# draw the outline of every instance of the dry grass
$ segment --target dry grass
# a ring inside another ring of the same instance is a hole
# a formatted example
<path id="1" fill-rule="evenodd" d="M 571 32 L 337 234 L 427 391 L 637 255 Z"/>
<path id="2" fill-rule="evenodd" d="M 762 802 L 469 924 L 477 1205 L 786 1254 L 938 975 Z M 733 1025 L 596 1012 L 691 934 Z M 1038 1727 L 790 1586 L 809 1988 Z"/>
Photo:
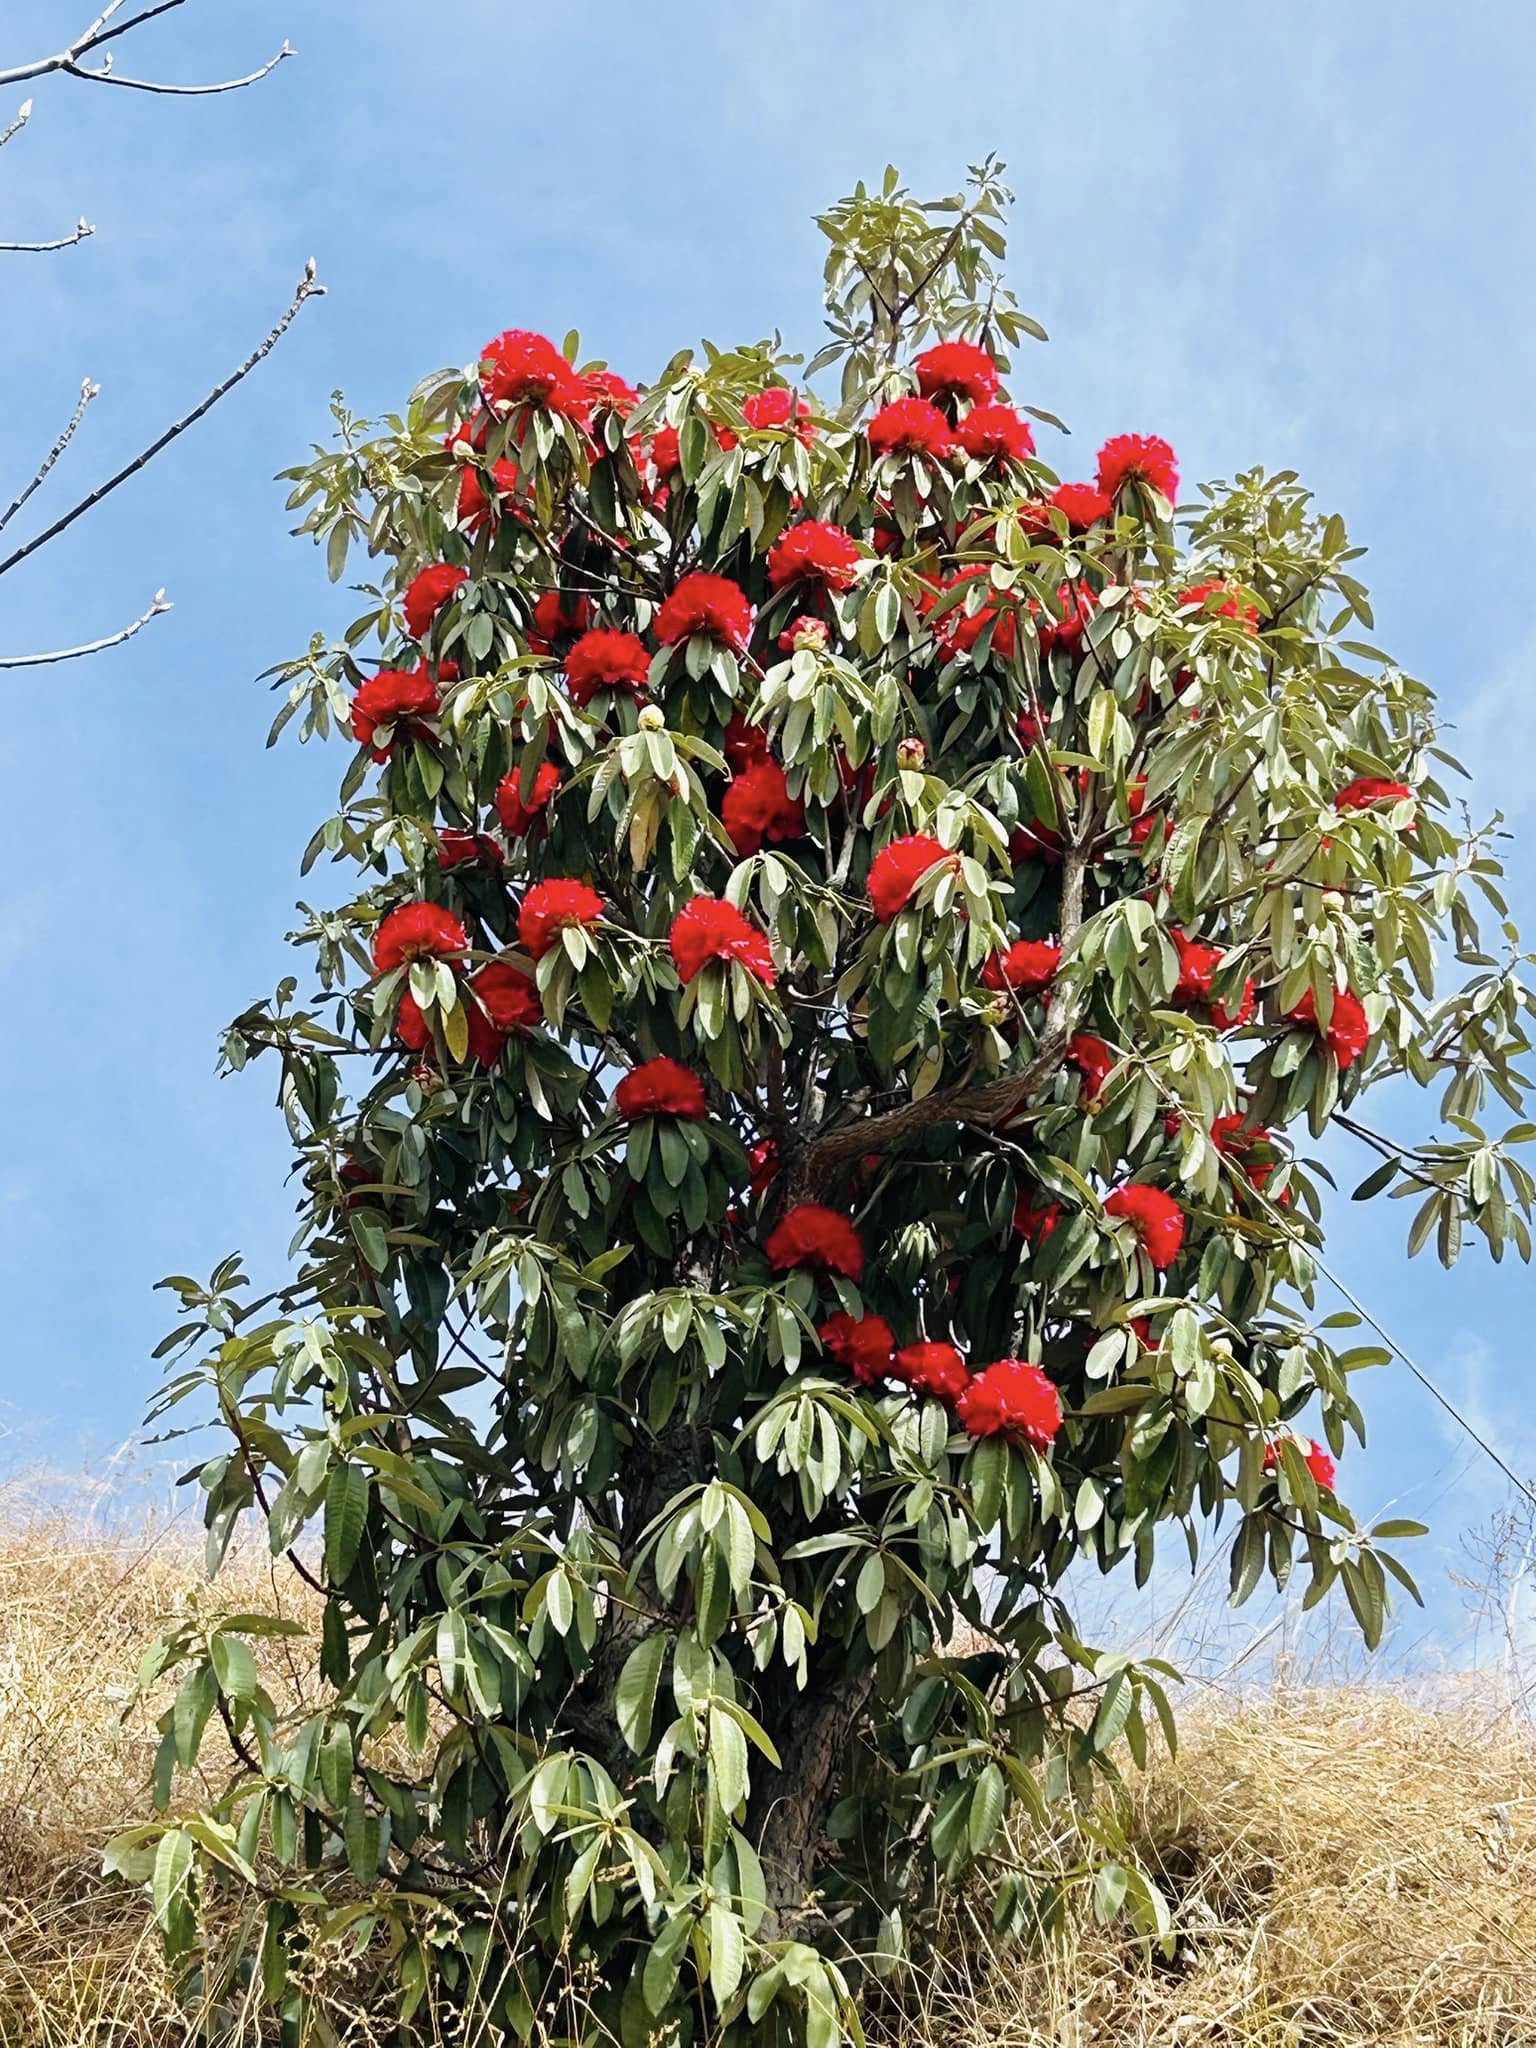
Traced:
<path id="1" fill-rule="evenodd" d="M 1074 1904 L 1063 1941 L 1042 1953 L 993 1959 L 980 1933 L 954 1940 L 904 2041 L 953 2048 L 1153 2048 L 1379 2048 L 1529 2048 L 1536 2040 L 1536 1739 L 1473 1687 L 1419 1701 L 1400 1690 L 1285 1691 L 1189 1711 L 1181 1755 L 1129 1785 L 1128 1835 L 1175 1904 L 1179 1936 L 1175 1959 L 1146 1958 L 1121 1929 L 1101 1930 Z M 209 1595 L 191 1541 L 173 1529 L 81 1530 L 79 1518 L 42 1508 L 20 1515 L 0 1498 L 0 2048 L 176 2048 L 197 2038 L 172 2001 L 141 1899 L 98 1876 L 101 1841 L 142 1812 L 154 1733 L 141 1721 L 120 1725 L 128 1675 L 162 1619 Z M 235 1559 L 219 1605 L 269 1609 L 278 1595 L 265 1559 Z M 237 2030 L 246 2048 L 259 2039 L 255 2025 Z"/>

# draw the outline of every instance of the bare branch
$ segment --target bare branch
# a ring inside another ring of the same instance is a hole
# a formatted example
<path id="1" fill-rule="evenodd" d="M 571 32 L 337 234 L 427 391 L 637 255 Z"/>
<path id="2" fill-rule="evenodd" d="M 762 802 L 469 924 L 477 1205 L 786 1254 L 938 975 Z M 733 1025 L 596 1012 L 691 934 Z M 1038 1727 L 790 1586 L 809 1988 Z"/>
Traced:
<path id="1" fill-rule="evenodd" d="M 113 54 L 109 51 L 98 68 L 87 68 L 83 61 L 108 44 L 151 21 L 180 7 L 186 0 L 160 0 L 112 26 L 124 0 L 112 0 L 67 48 L 50 56 L 0 72 L 0 87 L 57 73 L 129 89 L 174 96 L 202 96 L 239 90 L 264 78 L 293 52 L 286 40 L 278 53 L 262 67 L 244 77 L 202 85 L 181 86 L 118 76 L 113 69 Z"/>
<path id="2" fill-rule="evenodd" d="M 312 258 L 288 308 L 263 341 L 230 376 L 213 389 L 196 407 L 172 425 L 114 475 L 38 535 L 0 562 L 0 577 L 59 536 L 125 482 L 145 468 L 150 461 L 205 416 L 269 355 L 310 298 L 324 295 L 325 289 L 315 281 L 315 263 Z"/>
<path id="3" fill-rule="evenodd" d="M 82 381 L 80 396 L 71 418 L 31 480 L 0 516 L 0 531 L 4 528 L 45 480 L 66 449 L 79 427 L 90 404 L 99 394 L 101 387 L 89 378 Z"/>
<path id="4" fill-rule="evenodd" d="M 286 40 L 274 57 L 255 71 L 237 78 L 205 84 L 183 85 L 126 77 L 114 71 L 110 52 L 98 69 L 87 69 L 73 62 L 60 67 L 67 75 L 85 80 L 159 95 L 174 96 L 208 96 L 236 91 L 256 83 L 270 74 L 285 59 L 295 54 Z"/>
<path id="5" fill-rule="evenodd" d="M 31 116 L 33 109 L 33 101 L 29 98 L 23 104 L 10 124 L 0 131 L 0 149 L 18 133 L 25 127 Z"/>
<path id="6" fill-rule="evenodd" d="M 52 253 L 78 244 L 96 232 L 94 225 L 82 216 L 73 232 L 66 236 L 46 242 L 17 243 L 7 242 L 0 243 L 0 253 Z"/>
<path id="7" fill-rule="evenodd" d="M 90 643 L 33 656 L 0 656 L 0 670 L 10 670 L 54 664 L 92 655 L 124 643 L 134 637 L 155 618 L 173 609 L 163 590 L 157 592 L 150 606 L 132 623 L 119 631 Z"/>

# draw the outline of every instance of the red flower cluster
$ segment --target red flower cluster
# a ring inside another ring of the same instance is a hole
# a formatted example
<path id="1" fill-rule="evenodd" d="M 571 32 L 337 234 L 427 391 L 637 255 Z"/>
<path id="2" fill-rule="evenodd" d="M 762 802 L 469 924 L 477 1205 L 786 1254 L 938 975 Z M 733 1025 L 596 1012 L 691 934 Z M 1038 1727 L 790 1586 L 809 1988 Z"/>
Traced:
<path id="1" fill-rule="evenodd" d="M 868 874 L 868 893 L 878 921 L 888 925 L 910 901 L 922 878 L 940 861 L 953 864 L 957 858 L 932 836 L 919 834 L 902 837 L 892 841 L 875 855 Z"/>
<path id="2" fill-rule="evenodd" d="M 753 762 L 729 782 L 721 802 L 721 818 L 738 854 L 745 857 L 759 853 L 764 843 L 776 844 L 799 838 L 806 828 L 803 802 L 790 795 L 783 767 L 766 755 Z"/>
<path id="3" fill-rule="evenodd" d="M 469 1056 L 485 1068 L 495 1065 L 510 1035 L 531 1030 L 542 1021 L 542 1009 L 533 979 L 508 963 L 493 960 L 469 979 L 465 1007 Z M 411 1051 L 422 1051 L 430 1042 L 431 1034 L 424 1015 L 408 988 L 401 998 L 395 1021 L 396 1034 Z"/>
<path id="4" fill-rule="evenodd" d="M 1008 852 L 1010 861 L 1015 868 L 1025 860 L 1036 859 L 1047 865 L 1059 865 L 1062 858 L 1063 842 L 1060 830 L 1040 820 L 1034 820 L 1030 824 L 1017 826 L 1010 834 Z"/>
<path id="5" fill-rule="evenodd" d="M 382 920 L 374 935 L 373 956 L 376 971 L 381 975 L 416 959 L 435 958 L 452 959 L 467 950 L 467 938 L 461 922 L 449 911 L 431 902 L 418 901 L 399 905 Z"/>
<path id="6" fill-rule="evenodd" d="M 708 1113 L 703 1083 L 697 1075 L 674 1059 L 663 1056 L 648 1060 L 619 1081 L 614 1100 L 620 1115 L 631 1119 L 642 1116 L 669 1115 L 689 1120 L 703 1119 Z"/>
<path id="7" fill-rule="evenodd" d="M 768 939 L 729 902 L 701 895 L 688 903 L 674 920 L 668 940 L 671 955 L 683 985 L 689 984 L 710 961 L 737 962 L 769 987 L 775 982 L 776 972 Z"/>
<path id="8" fill-rule="evenodd" d="M 680 470 L 680 452 L 679 429 L 665 424 L 655 433 L 650 446 L 650 458 L 659 482 L 664 483 Z"/>
<path id="9" fill-rule="evenodd" d="M 656 639 L 663 645 L 672 645 L 701 634 L 719 644 L 738 653 L 745 651 L 751 632 L 751 607 L 745 593 L 732 580 L 706 572 L 694 572 L 686 576 L 662 603 L 655 620 Z"/>
<path id="10" fill-rule="evenodd" d="M 467 570 L 444 562 L 427 566 L 416 574 L 402 596 L 402 609 L 410 638 L 419 641 L 424 638 L 437 615 L 467 577 Z"/>
<path id="11" fill-rule="evenodd" d="M 1179 973 L 1170 999 L 1177 1006 L 1209 1005 L 1213 1024 L 1221 1031 L 1240 1027 L 1251 1019 L 1255 1008 L 1255 991 L 1252 979 L 1245 980 L 1238 1009 L 1234 1013 L 1212 999 L 1212 982 L 1225 957 L 1220 948 L 1190 940 L 1179 930 L 1169 933 L 1179 957 Z"/>
<path id="12" fill-rule="evenodd" d="M 587 884 L 570 878 L 554 878 L 537 883 L 528 890 L 519 909 L 518 920 L 519 942 L 532 959 L 539 960 L 555 945 L 562 930 L 574 927 L 588 928 L 604 914 L 603 898 Z"/>
<path id="13" fill-rule="evenodd" d="M 733 772 L 738 773 L 757 762 L 770 758 L 768 735 L 764 729 L 751 724 L 741 712 L 733 712 L 724 730 L 722 749 Z"/>
<path id="14" fill-rule="evenodd" d="M 824 1349 L 861 1384 L 874 1387 L 891 1372 L 895 1359 L 894 1336 L 885 1319 L 873 1313 L 857 1318 L 839 1310 L 819 1327 L 818 1335 Z"/>
<path id="15" fill-rule="evenodd" d="M 956 1405 L 957 1415 L 966 1432 L 975 1438 L 1002 1435 L 1020 1438 L 1041 1453 L 1047 1451 L 1061 1428 L 1062 1417 L 1059 1392 L 1039 1366 L 1017 1359 L 1004 1359 L 989 1365 L 971 1378 L 960 1393 Z"/>
<path id="16" fill-rule="evenodd" d="M 988 403 L 996 396 L 999 386 L 999 372 L 993 359 L 978 345 L 962 339 L 934 345 L 921 353 L 913 363 L 922 399 L 953 395 L 977 405 Z"/>
<path id="17" fill-rule="evenodd" d="M 1031 1193 L 1027 1190 L 1019 1195 L 1013 1217 L 1013 1227 L 1016 1233 L 1032 1245 L 1039 1245 L 1052 1235 L 1059 1225 L 1061 1214 L 1060 1203 L 1051 1202 L 1039 1208 L 1033 1207 Z"/>
<path id="18" fill-rule="evenodd" d="M 1097 470 L 1098 489 L 1112 499 L 1127 482 L 1136 481 L 1150 486 L 1171 502 L 1177 498 L 1178 474 L 1174 451 L 1168 442 L 1160 437 L 1125 434 L 1109 439 L 1099 451 Z"/>
<path id="19" fill-rule="evenodd" d="M 1334 990 L 1331 1014 L 1326 1031 L 1321 1034 L 1342 1072 L 1355 1062 L 1365 1050 L 1371 1034 L 1363 1004 L 1353 991 L 1346 988 Z M 1313 991 L 1309 988 L 1295 1007 L 1286 1014 L 1286 1021 L 1318 1030 L 1317 1008 Z"/>
<path id="20" fill-rule="evenodd" d="M 487 405 L 503 410 L 521 404 L 585 423 L 591 405 L 585 384 L 556 346 L 543 335 L 513 328 L 495 337 L 482 352 L 480 384 Z"/>
<path id="21" fill-rule="evenodd" d="M 1261 1155 L 1274 1149 L 1273 1133 L 1261 1126 L 1246 1127 L 1243 1113 L 1237 1112 L 1214 1119 L 1210 1133 L 1216 1152 L 1230 1158 L 1254 1188 L 1261 1192 L 1275 1171 L 1276 1159 L 1255 1155 L 1255 1148 Z"/>
<path id="22" fill-rule="evenodd" d="M 586 401 L 592 411 L 613 411 L 625 419 L 639 401 L 639 392 L 623 378 L 611 370 L 597 370 L 589 373 L 581 380 Z"/>
<path id="23" fill-rule="evenodd" d="M 808 446 L 816 437 L 816 429 L 809 423 L 810 405 L 785 386 L 771 386 L 746 398 L 741 408 L 748 427 L 756 431 L 772 429 L 786 429 L 793 423 L 799 440 Z"/>
<path id="24" fill-rule="evenodd" d="M 389 759 L 389 750 L 374 747 L 376 728 L 385 723 L 397 728 L 408 721 L 432 716 L 441 708 L 437 684 L 423 665 L 413 670 L 381 670 L 360 686 L 352 702 L 351 727 L 353 737 L 361 744 L 373 747 L 375 761 Z"/>
<path id="25" fill-rule="evenodd" d="M 1012 658 L 1017 644 L 1017 616 L 1014 609 L 987 602 L 971 613 L 962 602 L 950 607 L 935 623 L 935 639 L 945 659 L 952 659 L 957 652 L 972 650 L 988 627 L 993 626 L 991 648 L 1002 660 Z M 940 595 L 980 580 L 983 587 L 990 589 L 989 573 L 983 567 L 964 569 L 946 579 L 940 587 Z M 922 608 L 926 613 L 938 599 L 926 600 Z"/>
<path id="26" fill-rule="evenodd" d="M 863 1274 L 865 1254 L 863 1244 L 849 1219 L 837 1212 L 817 1204 L 803 1204 L 792 1207 L 767 1238 L 765 1248 L 771 1267 L 777 1272 L 806 1266 L 838 1273 L 857 1282 Z"/>
<path id="27" fill-rule="evenodd" d="M 1050 496 L 1049 504 L 1063 513 L 1072 529 L 1081 531 L 1113 516 L 1113 499 L 1095 485 L 1081 482 L 1068 482 L 1057 486 Z"/>
<path id="28" fill-rule="evenodd" d="M 1035 598 L 1029 598 L 1029 609 L 1035 620 L 1037 635 L 1042 653 L 1047 654 L 1055 648 L 1071 649 L 1077 646 L 1097 606 L 1097 599 L 1091 587 L 1082 582 L 1063 581 L 1058 587 L 1055 600 L 1062 613 L 1060 620 L 1051 617 Z"/>
<path id="29" fill-rule="evenodd" d="M 1078 1033 L 1069 1038 L 1063 1054 L 1064 1062 L 1077 1068 L 1084 1081 L 1084 1099 L 1090 1109 L 1096 1108 L 1107 1080 L 1118 1060 L 1118 1055 L 1106 1042 L 1092 1034 Z"/>
<path id="30" fill-rule="evenodd" d="M 1005 404 L 990 403 L 975 405 L 956 429 L 956 439 L 965 453 L 979 460 L 1007 459 L 1022 462 L 1034 453 L 1034 441 L 1030 424 L 1013 408 Z"/>
<path id="31" fill-rule="evenodd" d="M 499 820 L 510 838 L 520 838 L 527 834 L 536 819 L 549 805 L 561 782 L 561 771 L 553 762 L 545 761 L 537 768 L 531 789 L 525 800 L 522 790 L 522 773 L 516 768 L 502 778 L 495 793 L 495 806 Z"/>
<path id="32" fill-rule="evenodd" d="M 643 690 L 649 677 L 650 657 L 642 641 L 630 632 L 599 628 L 585 632 L 568 652 L 564 664 L 568 690 L 572 701 L 584 709 L 600 689 L 619 689 L 636 696 Z"/>
<path id="33" fill-rule="evenodd" d="M 877 456 L 893 453 L 924 454 L 937 458 L 948 455 L 952 445 L 951 429 L 943 414 L 925 399 L 908 397 L 896 400 L 876 412 L 868 423 L 866 431 L 870 449 Z"/>
<path id="34" fill-rule="evenodd" d="M 1293 1442 L 1301 1453 L 1308 1470 L 1318 1487 L 1330 1491 L 1334 1488 L 1336 1473 L 1335 1461 L 1322 1446 L 1310 1439 L 1293 1433 L 1287 1433 L 1289 1441 Z M 1266 1474 L 1272 1474 L 1278 1470 L 1280 1463 L 1280 1446 L 1278 1441 L 1270 1441 L 1265 1448 L 1262 1468 Z"/>
<path id="35" fill-rule="evenodd" d="M 805 583 L 831 591 L 847 591 L 856 582 L 861 556 L 858 546 L 843 529 L 832 523 L 810 520 L 787 529 L 770 549 L 767 560 L 768 580 L 774 592 L 791 585 Z"/>
<path id="36" fill-rule="evenodd" d="M 1008 988 L 1022 994 L 1038 993 L 1050 984 L 1060 965 L 1061 948 L 1044 940 L 1021 940 L 1013 943 L 1006 952 L 990 956 L 982 968 L 982 980 L 988 988 L 999 991 Z"/>
<path id="37" fill-rule="evenodd" d="M 954 1346 L 943 1342 L 918 1342 L 905 1346 L 896 1352 L 892 1368 L 893 1374 L 914 1391 L 952 1402 L 959 1396 L 967 1384 L 969 1376 L 963 1357 Z"/>
<path id="38" fill-rule="evenodd" d="M 477 529 L 489 522 L 494 510 L 497 516 L 517 494 L 520 481 L 516 465 L 508 459 L 500 459 L 491 466 L 492 492 L 487 494 L 483 472 L 473 465 L 462 470 L 456 510 L 458 523 Z"/>
<path id="39" fill-rule="evenodd" d="M 591 608 L 585 596 L 576 596 L 568 601 L 558 588 L 543 592 L 535 603 L 533 615 L 533 630 L 528 637 L 529 652 L 548 652 L 556 641 L 585 632 L 590 622 Z"/>
<path id="40" fill-rule="evenodd" d="M 437 835 L 438 865 L 444 872 L 464 864 L 483 862 L 495 866 L 501 864 L 502 856 L 494 840 L 485 834 L 449 827 L 441 827 Z"/>
<path id="41" fill-rule="evenodd" d="M 1184 1241 L 1185 1217 L 1179 1205 L 1162 1190 L 1143 1183 L 1130 1183 L 1113 1192 L 1105 1201 L 1105 1214 L 1111 1218 L 1129 1220 L 1154 1269 L 1161 1271 L 1170 1267 L 1178 1255 Z"/>
<path id="42" fill-rule="evenodd" d="M 1259 615 L 1257 605 L 1243 602 L 1223 579 L 1210 579 L 1187 588 L 1180 596 L 1180 606 L 1196 605 L 1218 617 L 1226 617 L 1240 622 L 1249 634 L 1257 634 Z"/>
<path id="43" fill-rule="evenodd" d="M 754 1141 L 748 1151 L 749 1173 L 749 1190 L 753 1196 L 761 1196 L 772 1185 L 780 1170 L 781 1156 L 778 1142 L 770 1137 Z"/>
<path id="44" fill-rule="evenodd" d="M 1410 786 L 1400 782 L 1371 777 L 1359 777 L 1347 784 L 1334 799 L 1335 807 L 1340 810 L 1361 810 L 1371 808 L 1378 804 L 1394 804 L 1414 798 L 1415 793 Z"/>

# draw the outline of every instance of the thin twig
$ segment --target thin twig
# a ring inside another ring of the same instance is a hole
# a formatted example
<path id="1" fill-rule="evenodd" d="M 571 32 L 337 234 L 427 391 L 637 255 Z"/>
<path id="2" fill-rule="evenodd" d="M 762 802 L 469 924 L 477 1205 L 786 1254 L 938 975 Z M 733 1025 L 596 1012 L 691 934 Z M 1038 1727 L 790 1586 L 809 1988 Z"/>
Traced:
<path id="1" fill-rule="evenodd" d="M 88 377 L 82 381 L 80 397 L 71 418 L 31 480 L 0 516 L 0 531 L 4 528 L 45 480 L 66 449 L 82 422 L 89 405 L 100 393 L 100 386 Z"/>
<path id="2" fill-rule="evenodd" d="M 34 656 L 0 656 L 0 670 L 10 670 L 54 664 L 99 653 L 130 640 L 155 618 L 174 609 L 161 590 L 156 595 L 150 606 L 127 627 L 93 642 Z"/>
<path id="3" fill-rule="evenodd" d="M 171 426 L 125 466 L 55 522 L 0 563 L 0 576 L 18 565 L 69 528 L 205 416 L 265 359 L 289 328 L 308 299 L 324 295 L 325 288 L 315 283 L 315 264 L 311 258 L 291 304 L 264 340 L 229 377 L 211 391 L 195 408 Z"/>
<path id="4" fill-rule="evenodd" d="M 29 99 L 22 104 L 16 116 L 9 125 L 0 131 L 0 149 L 25 127 L 31 116 L 33 109 L 33 101 Z"/>
<path id="5" fill-rule="evenodd" d="M 52 240 L 40 242 L 0 242 L 0 253 L 51 253 L 75 246 L 96 233 L 94 225 L 82 216 L 73 231 L 68 235 Z"/>
<path id="6" fill-rule="evenodd" d="M 99 69 L 87 69 L 71 61 L 60 67 L 67 75 L 88 81 L 165 96 L 211 96 L 236 91 L 257 83 L 271 73 L 281 62 L 296 53 L 286 40 L 275 56 L 255 71 L 237 78 L 205 84 L 183 85 L 127 77 L 114 72 L 110 53 Z"/>

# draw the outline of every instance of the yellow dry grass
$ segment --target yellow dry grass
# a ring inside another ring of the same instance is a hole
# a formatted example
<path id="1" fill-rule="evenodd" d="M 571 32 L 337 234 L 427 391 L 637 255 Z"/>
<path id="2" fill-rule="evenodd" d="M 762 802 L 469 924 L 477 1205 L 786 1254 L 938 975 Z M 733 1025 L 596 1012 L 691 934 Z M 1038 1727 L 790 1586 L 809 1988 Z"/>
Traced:
<path id="1" fill-rule="evenodd" d="M 1529 2048 L 1536 2043 L 1536 1738 L 1471 1683 L 1424 1700 L 1393 1689 L 1288 1690 L 1188 1707 L 1181 1755 L 1128 1782 L 1126 1832 L 1175 1905 L 1179 1944 L 1173 1961 L 1145 1956 L 1122 1928 L 1097 1928 L 1083 1900 L 1073 1902 L 1063 1940 L 1042 1952 L 992 1955 L 983 1917 L 958 1908 L 945 1962 L 922 1985 L 920 2013 L 899 2031 L 908 2048 L 1109 2048 Z M 141 1719 L 120 1725 L 131 1670 L 162 1619 L 201 1599 L 244 1608 L 296 1605 L 259 1554 L 236 1558 L 214 1596 L 202 1581 L 195 1543 L 174 1529 L 83 1533 L 73 1512 L 8 1513 L 0 1498 L 0 2048 L 175 2048 L 200 2038 L 171 1998 L 142 1898 L 99 1877 L 100 1843 L 142 1813 L 154 1733 Z M 253 2015 L 228 2038 L 250 2048 L 263 2037 Z M 362 2015 L 349 2039 L 372 2037 Z"/>

